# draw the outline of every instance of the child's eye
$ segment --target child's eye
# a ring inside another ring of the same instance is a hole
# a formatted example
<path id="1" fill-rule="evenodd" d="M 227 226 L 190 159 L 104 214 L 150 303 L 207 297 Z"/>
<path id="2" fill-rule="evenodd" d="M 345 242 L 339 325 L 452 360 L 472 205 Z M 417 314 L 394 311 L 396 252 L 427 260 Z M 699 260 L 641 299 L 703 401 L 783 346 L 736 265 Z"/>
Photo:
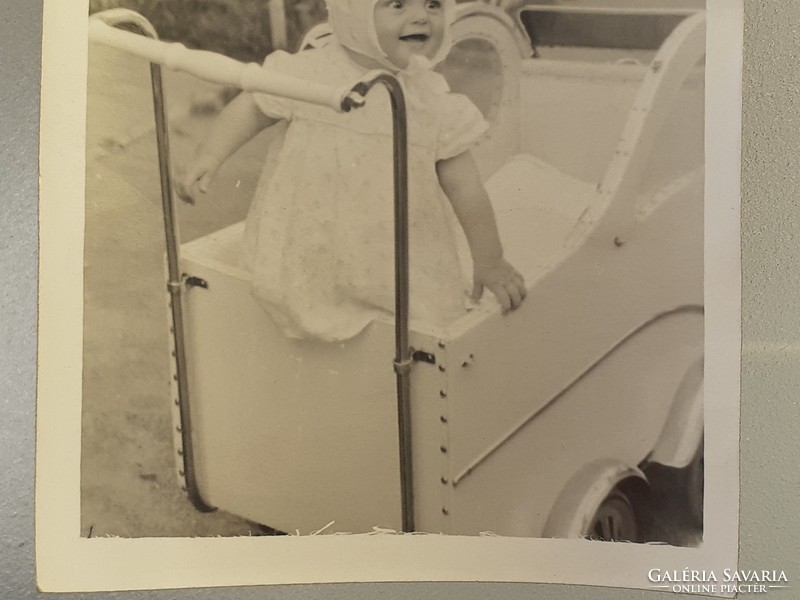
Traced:
<path id="1" fill-rule="evenodd" d="M 400 0 L 392 0 L 386 5 L 390 8 L 396 9 L 400 9 L 403 8 L 403 2 Z"/>
<path id="2" fill-rule="evenodd" d="M 426 2 L 426 7 L 430 10 L 437 10 L 441 9 L 443 3 L 439 0 L 428 0 L 427 4 Z"/>

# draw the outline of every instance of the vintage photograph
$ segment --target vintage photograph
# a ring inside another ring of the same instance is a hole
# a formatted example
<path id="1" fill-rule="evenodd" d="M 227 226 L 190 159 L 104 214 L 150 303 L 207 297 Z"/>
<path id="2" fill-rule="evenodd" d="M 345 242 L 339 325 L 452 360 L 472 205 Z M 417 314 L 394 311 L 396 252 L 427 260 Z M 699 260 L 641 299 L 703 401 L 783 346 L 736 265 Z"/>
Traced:
<path id="1" fill-rule="evenodd" d="M 474 0 L 92 0 L 88 1 L 80 423 L 80 535 L 81 539 L 346 537 L 350 534 L 570 540 L 600 548 L 702 548 L 708 511 L 706 456 L 718 437 L 706 435 L 707 287 L 706 0 Z"/>

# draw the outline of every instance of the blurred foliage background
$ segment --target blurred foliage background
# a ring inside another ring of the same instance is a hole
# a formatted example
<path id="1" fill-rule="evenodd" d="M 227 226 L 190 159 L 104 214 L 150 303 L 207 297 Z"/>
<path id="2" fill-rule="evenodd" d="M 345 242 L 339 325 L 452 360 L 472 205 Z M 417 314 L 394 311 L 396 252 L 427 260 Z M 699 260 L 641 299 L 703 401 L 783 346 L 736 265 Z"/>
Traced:
<path id="1" fill-rule="evenodd" d="M 273 48 L 270 33 L 270 20 L 267 0 L 90 0 L 90 13 L 113 8 L 129 8 L 145 16 L 155 27 L 162 39 L 183 42 L 187 47 L 216 51 L 241 60 L 260 62 Z M 296 49 L 304 34 L 311 26 L 326 19 L 324 0 L 286 0 L 287 30 L 290 50 Z"/>

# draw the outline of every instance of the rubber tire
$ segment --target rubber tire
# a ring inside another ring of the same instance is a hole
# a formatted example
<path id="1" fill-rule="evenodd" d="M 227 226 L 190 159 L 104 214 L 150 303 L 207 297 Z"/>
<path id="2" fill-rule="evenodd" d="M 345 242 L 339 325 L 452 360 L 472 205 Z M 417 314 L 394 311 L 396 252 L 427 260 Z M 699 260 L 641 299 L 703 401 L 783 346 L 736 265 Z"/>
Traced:
<path id="1" fill-rule="evenodd" d="M 659 504 L 677 507 L 685 517 L 686 524 L 702 530 L 703 526 L 704 476 L 704 443 L 702 437 L 694 456 L 689 464 L 681 468 L 669 467 L 655 462 L 645 468 L 645 473 L 649 480 Z"/>
<path id="2" fill-rule="evenodd" d="M 703 521 L 704 486 L 704 442 L 702 438 L 699 446 L 691 462 L 684 468 L 679 471 L 679 481 L 682 499 L 686 507 L 688 515 L 695 526 L 702 527 Z"/>

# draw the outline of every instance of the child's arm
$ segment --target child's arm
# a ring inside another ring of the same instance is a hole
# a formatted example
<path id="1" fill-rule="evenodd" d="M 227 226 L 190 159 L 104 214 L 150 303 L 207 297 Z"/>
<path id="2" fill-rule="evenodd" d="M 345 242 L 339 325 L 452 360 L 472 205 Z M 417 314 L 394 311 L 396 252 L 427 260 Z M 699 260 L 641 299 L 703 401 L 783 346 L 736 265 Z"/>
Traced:
<path id="1" fill-rule="evenodd" d="M 187 201 L 193 201 L 199 193 L 205 193 L 221 164 L 240 147 L 263 129 L 278 121 L 264 114 L 255 102 L 251 94 L 243 92 L 230 102 L 217 117 L 209 132 L 197 148 L 193 158 L 183 175 L 179 177 L 176 187 L 179 196 Z"/>
<path id="2" fill-rule="evenodd" d="M 468 241 L 474 264 L 473 272 L 474 284 L 472 296 L 476 300 L 480 299 L 484 287 L 489 288 L 497 298 L 504 312 L 515 309 L 525 297 L 526 291 L 522 276 L 504 259 L 494 214 L 488 195 L 478 176 L 477 167 L 470 152 L 465 152 L 457 156 L 437 162 L 436 166 L 440 184 L 451 203 Z"/>

